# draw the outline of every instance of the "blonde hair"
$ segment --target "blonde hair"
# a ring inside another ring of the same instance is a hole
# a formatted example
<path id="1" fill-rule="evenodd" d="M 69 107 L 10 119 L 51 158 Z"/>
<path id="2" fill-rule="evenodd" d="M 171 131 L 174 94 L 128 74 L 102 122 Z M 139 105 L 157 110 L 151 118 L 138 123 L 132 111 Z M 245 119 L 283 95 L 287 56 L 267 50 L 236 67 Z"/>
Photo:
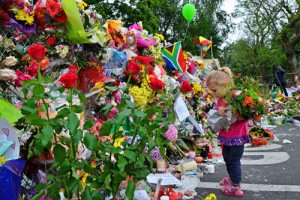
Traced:
<path id="1" fill-rule="evenodd" d="M 233 81 L 233 76 L 231 71 L 230 68 L 226 67 L 223 67 L 219 69 L 219 70 L 211 72 L 207 77 L 206 80 L 206 86 L 209 87 L 209 85 L 216 84 L 222 86 L 233 86 L 234 82 Z"/>

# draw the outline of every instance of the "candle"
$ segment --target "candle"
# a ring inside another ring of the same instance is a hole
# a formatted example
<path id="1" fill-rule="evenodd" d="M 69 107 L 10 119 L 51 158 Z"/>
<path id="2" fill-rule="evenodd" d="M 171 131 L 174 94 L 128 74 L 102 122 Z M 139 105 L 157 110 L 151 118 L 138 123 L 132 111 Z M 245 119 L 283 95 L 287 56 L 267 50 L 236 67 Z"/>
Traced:
<path id="1" fill-rule="evenodd" d="M 208 173 L 214 173 L 215 171 L 214 165 L 207 165 Z"/>
<path id="2" fill-rule="evenodd" d="M 156 163 L 157 169 L 160 168 L 161 168 L 165 169 L 166 167 L 166 162 L 163 160 L 158 160 Z"/>
<path id="3" fill-rule="evenodd" d="M 165 196 L 162 196 L 161 195 L 160 200 L 169 200 L 169 197 L 164 195 Z"/>
<path id="4" fill-rule="evenodd" d="M 192 170 L 195 170 L 197 167 L 197 163 L 193 160 L 191 161 L 180 164 L 181 167 L 183 171 L 184 172 Z"/>

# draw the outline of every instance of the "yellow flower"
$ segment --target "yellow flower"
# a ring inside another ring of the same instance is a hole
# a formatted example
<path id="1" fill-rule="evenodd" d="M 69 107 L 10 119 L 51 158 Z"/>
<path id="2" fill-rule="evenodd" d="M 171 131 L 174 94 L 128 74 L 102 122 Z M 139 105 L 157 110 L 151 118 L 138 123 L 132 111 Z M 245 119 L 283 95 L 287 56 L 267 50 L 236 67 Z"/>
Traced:
<path id="1" fill-rule="evenodd" d="M 26 23 L 24 24 L 27 24 L 32 25 L 34 22 L 34 12 L 29 13 L 32 15 L 28 15 L 27 13 L 26 18 Z"/>
<path id="2" fill-rule="evenodd" d="M 20 20 L 25 21 L 26 19 L 26 15 L 29 15 L 27 13 L 22 10 L 16 10 L 16 14 L 17 13 L 15 16 L 17 20 Z"/>
<path id="3" fill-rule="evenodd" d="M 4 156 L 0 156 L 0 166 L 1 166 L 7 162 L 6 158 Z"/>
<path id="4" fill-rule="evenodd" d="M 206 200 L 217 200 L 217 198 L 215 194 L 213 193 L 209 194 L 205 199 Z"/>
<path id="5" fill-rule="evenodd" d="M 82 175 L 81 182 L 82 186 L 85 186 L 86 182 L 86 178 L 87 178 L 89 174 L 84 172 L 83 177 Z"/>
<path id="6" fill-rule="evenodd" d="M 161 34 L 156 33 L 155 35 L 159 37 L 162 41 L 164 40 L 164 36 Z"/>
<path id="7" fill-rule="evenodd" d="M 196 81 L 193 85 L 193 89 L 195 93 L 196 94 L 204 91 L 204 90 L 201 85 L 199 85 Z"/>
<path id="8" fill-rule="evenodd" d="M 125 137 L 121 138 L 119 138 L 115 139 L 114 146 L 114 147 L 118 147 L 122 145 L 121 144 L 125 139 Z"/>
<path id="9" fill-rule="evenodd" d="M 77 7 L 82 10 L 86 9 L 84 8 L 87 7 L 87 3 L 81 0 L 77 1 Z"/>
<path id="10" fill-rule="evenodd" d="M 129 94 L 133 97 L 135 102 L 138 105 L 136 106 L 141 106 L 147 104 L 151 94 L 151 91 L 146 89 L 147 88 L 143 87 L 134 86 L 130 88 L 129 89 Z"/>
<path id="11" fill-rule="evenodd" d="M 103 89 L 99 92 L 99 94 L 103 94 L 107 91 L 103 88 L 104 86 L 104 82 L 100 81 L 98 82 L 97 82 L 91 90 L 91 91 L 95 91 L 99 89 Z"/>

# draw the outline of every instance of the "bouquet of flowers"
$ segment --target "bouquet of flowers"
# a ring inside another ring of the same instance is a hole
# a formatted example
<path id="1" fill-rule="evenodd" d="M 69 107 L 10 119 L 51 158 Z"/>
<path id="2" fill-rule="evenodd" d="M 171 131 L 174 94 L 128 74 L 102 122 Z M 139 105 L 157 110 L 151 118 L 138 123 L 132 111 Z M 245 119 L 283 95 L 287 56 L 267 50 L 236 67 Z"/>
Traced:
<path id="1" fill-rule="evenodd" d="M 265 103 L 266 102 L 263 98 L 263 95 L 258 91 L 261 91 L 260 88 L 259 82 L 251 78 L 246 77 L 244 78 L 239 77 L 238 81 L 235 81 L 236 85 L 232 88 L 229 95 L 227 95 L 226 100 L 231 103 L 230 104 L 234 111 L 236 111 L 244 117 L 244 118 L 249 119 L 253 119 L 259 121 L 262 115 L 267 113 L 267 109 Z"/>

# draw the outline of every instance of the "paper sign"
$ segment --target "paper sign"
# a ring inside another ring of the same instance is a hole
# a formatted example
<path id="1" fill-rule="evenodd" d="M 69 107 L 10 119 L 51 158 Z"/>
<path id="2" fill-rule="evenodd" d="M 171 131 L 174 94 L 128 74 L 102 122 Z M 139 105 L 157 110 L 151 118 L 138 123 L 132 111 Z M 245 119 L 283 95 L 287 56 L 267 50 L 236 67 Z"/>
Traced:
<path id="1" fill-rule="evenodd" d="M 181 95 L 180 93 L 176 99 L 174 106 L 174 109 L 178 117 L 180 122 L 184 120 L 188 117 L 190 116 L 190 114 L 185 102 L 184 101 Z"/>
<path id="2" fill-rule="evenodd" d="M 7 149 L 3 155 L 7 160 L 18 159 L 19 157 L 20 150 L 20 146 L 18 138 L 13 128 L 6 119 L 1 119 L 0 122 L 0 137 L 3 142 L 8 141 L 12 142 L 12 143 L 8 149 Z"/>
<path id="3" fill-rule="evenodd" d="M 162 179 L 161 184 L 162 185 L 180 185 L 182 184 L 181 181 L 179 181 L 176 177 L 169 173 L 165 173 L 163 174 L 149 174 L 147 177 L 147 181 L 150 183 L 157 184 L 159 179 L 161 178 Z"/>

